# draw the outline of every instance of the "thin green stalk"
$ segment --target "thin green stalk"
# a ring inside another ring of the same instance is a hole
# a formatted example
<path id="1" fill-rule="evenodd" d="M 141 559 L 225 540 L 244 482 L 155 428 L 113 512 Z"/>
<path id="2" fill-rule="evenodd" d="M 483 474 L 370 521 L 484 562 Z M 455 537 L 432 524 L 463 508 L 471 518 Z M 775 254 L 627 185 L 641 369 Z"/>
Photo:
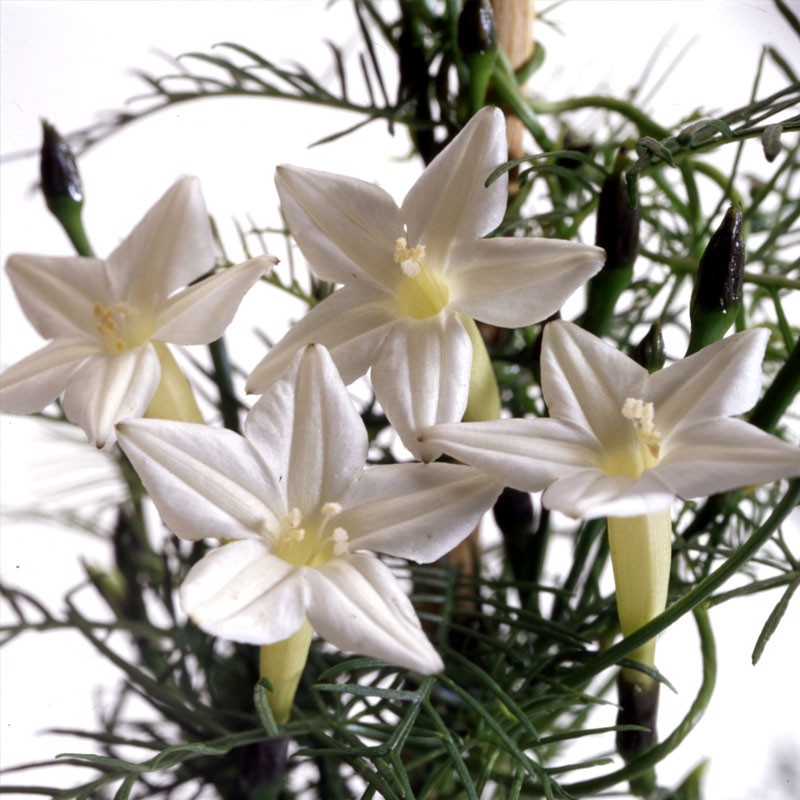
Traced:
<path id="1" fill-rule="evenodd" d="M 800 391 L 800 339 L 798 339 L 788 357 L 782 366 L 769 387 L 750 415 L 750 423 L 768 432 L 774 429 Z"/>
<path id="2" fill-rule="evenodd" d="M 640 109 L 629 102 L 617 98 L 598 95 L 572 98 L 560 101 L 545 101 L 537 99 L 528 100 L 529 107 L 534 113 L 557 115 L 586 108 L 601 108 L 618 113 L 635 124 L 641 135 L 661 139 L 667 138 L 670 134 L 669 130 L 660 126 Z"/>
<path id="3" fill-rule="evenodd" d="M 666 265 L 675 273 L 679 274 L 683 273 L 692 274 L 697 272 L 697 261 L 685 257 L 671 256 L 651 250 L 643 249 L 640 253 L 649 260 Z M 772 287 L 779 289 L 800 290 L 800 280 L 794 280 L 783 275 L 769 274 L 763 274 L 745 271 L 743 278 L 744 282 L 759 286 Z"/>
<path id="4" fill-rule="evenodd" d="M 634 778 L 653 768 L 669 754 L 674 751 L 694 728 L 702 717 L 709 704 L 715 688 L 717 672 L 716 647 L 712 629 L 706 608 L 698 607 L 693 610 L 700 638 L 703 669 L 702 683 L 697 695 L 685 717 L 667 738 L 660 744 L 648 750 L 624 767 L 601 777 L 563 786 L 563 790 L 573 796 L 589 795 L 616 785 L 621 781 Z"/>
<path id="5" fill-rule="evenodd" d="M 221 337 L 208 345 L 209 350 L 212 360 L 214 372 L 214 380 L 217 386 L 219 394 L 219 406 L 224 426 L 232 431 L 239 432 L 239 414 L 240 404 L 236 396 L 232 380 L 231 367 L 225 340 Z"/>

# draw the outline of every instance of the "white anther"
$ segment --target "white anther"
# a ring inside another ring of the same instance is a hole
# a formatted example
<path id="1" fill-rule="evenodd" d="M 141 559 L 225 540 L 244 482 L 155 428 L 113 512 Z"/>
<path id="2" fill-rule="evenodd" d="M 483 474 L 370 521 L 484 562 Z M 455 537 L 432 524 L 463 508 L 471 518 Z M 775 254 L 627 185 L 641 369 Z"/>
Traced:
<path id="1" fill-rule="evenodd" d="M 281 524 L 285 527 L 295 529 L 293 528 L 298 528 L 302 520 L 302 515 L 299 509 L 295 507 L 286 515 L 281 520 Z"/>
<path id="2" fill-rule="evenodd" d="M 659 458 L 661 443 L 661 433 L 655 429 L 654 420 L 654 406 L 652 402 L 646 402 L 636 398 L 627 398 L 621 410 L 622 415 L 633 423 L 641 440 L 643 441 L 651 455 L 655 458 Z"/>
<path id="3" fill-rule="evenodd" d="M 349 551 L 349 536 L 347 532 L 344 528 L 338 527 L 333 530 L 330 538 L 333 542 L 333 552 L 334 556 L 341 556 L 346 555 Z"/>
<path id="4" fill-rule="evenodd" d="M 298 528 L 291 530 L 288 535 L 290 539 L 294 542 L 301 542 L 305 537 L 305 530 L 302 528 Z"/>
<path id="5" fill-rule="evenodd" d="M 404 274 L 410 277 L 415 277 L 419 275 L 421 271 L 421 262 L 425 256 L 425 245 L 419 245 L 413 248 L 408 248 L 406 237 L 400 237 L 395 241 L 394 261 L 399 264 L 401 269 Z"/>

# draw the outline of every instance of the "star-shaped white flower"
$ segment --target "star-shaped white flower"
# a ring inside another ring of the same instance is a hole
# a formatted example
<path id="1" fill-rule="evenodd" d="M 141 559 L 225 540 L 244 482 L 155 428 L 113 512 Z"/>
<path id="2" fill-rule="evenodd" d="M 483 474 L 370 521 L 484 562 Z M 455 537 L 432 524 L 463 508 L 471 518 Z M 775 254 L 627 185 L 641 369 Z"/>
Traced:
<path id="1" fill-rule="evenodd" d="M 300 347 L 316 341 L 328 347 L 347 384 L 365 374 L 369 368 L 376 396 L 406 446 L 420 459 L 429 460 L 440 454 L 430 447 L 421 447 L 415 434 L 432 423 L 460 421 L 467 405 L 473 348 L 464 320 L 468 318 L 510 328 L 531 324 L 553 314 L 602 264 L 606 254 L 599 248 L 559 240 L 509 237 L 482 239 L 502 222 L 507 203 L 507 175 L 485 187 L 488 176 L 507 159 L 504 116 L 496 107 L 479 112 L 445 150 L 430 164 L 399 206 L 380 187 L 355 179 L 288 166 L 278 167 L 276 182 L 287 224 L 314 273 L 324 280 L 345 284 L 299 321 L 254 369 L 246 390 L 260 392 L 281 373 Z"/>
<path id="2" fill-rule="evenodd" d="M 271 256 L 255 259 L 187 286 L 214 267 L 215 253 L 208 215 L 197 178 L 183 178 L 174 184 L 106 260 L 83 257 L 54 257 L 20 254 L 10 256 L 7 271 L 23 310 L 39 334 L 51 342 L 5 371 L 0 378 L 0 410 L 13 413 L 39 412 L 62 393 L 66 416 L 84 429 L 89 439 L 101 448 L 115 441 L 114 425 L 122 419 L 143 415 L 159 384 L 162 369 L 153 343 L 206 344 L 222 336 L 248 289 L 276 262 Z"/>
<path id="3" fill-rule="evenodd" d="M 194 565 L 179 592 L 184 609 L 203 630 L 222 637 L 251 644 L 271 644 L 292 636 L 307 620 L 322 637 L 344 650 L 377 657 L 427 674 L 441 669 L 442 661 L 424 634 L 411 603 L 389 568 L 370 551 L 426 562 L 437 559 L 466 537 L 500 492 L 500 485 L 468 466 L 448 464 L 396 464 L 364 469 L 369 445 L 366 430 L 327 351 L 319 346 L 308 346 L 253 408 L 246 418 L 243 435 L 199 425 L 156 420 L 132 420 L 118 425 L 119 439 L 169 528 L 182 538 L 229 540 Z"/>
<path id="4" fill-rule="evenodd" d="M 558 321 L 546 325 L 542 351 L 542 389 L 551 417 L 437 426 L 421 434 L 424 440 L 520 490 L 537 491 L 544 489 L 543 504 L 574 517 L 627 517 L 652 514 L 667 509 L 676 496 L 689 499 L 746 486 L 800 475 L 800 449 L 732 417 L 751 409 L 761 390 L 761 365 L 769 333 L 764 329 L 753 329 L 724 339 L 651 375 L 627 356 L 571 323 Z"/>

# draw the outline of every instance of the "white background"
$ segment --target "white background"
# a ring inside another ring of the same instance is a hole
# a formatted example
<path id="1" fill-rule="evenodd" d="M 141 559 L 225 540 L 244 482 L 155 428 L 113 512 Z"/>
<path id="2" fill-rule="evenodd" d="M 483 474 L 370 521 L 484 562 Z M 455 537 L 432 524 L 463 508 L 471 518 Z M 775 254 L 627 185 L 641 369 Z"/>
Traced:
<path id="1" fill-rule="evenodd" d="M 282 63 L 301 62 L 315 74 L 324 74 L 330 63 L 326 37 L 343 44 L 357 40 L 350 4 L 340 2 L 327 11 L 322 0 L 241 2 L 58 2 L 1 0 L 0 5 L 0 153 L 5 156 L 39 146 L 41 116 L 68 132 L 92 122 L 103 109 L 115 109 L 143 89 L 130 70 L 166 71 L 166 62 L 153 52 L 207 51 L 216 42 L 234 40 Z M 307 150 L 312 141 L 355 122 L 352 116 L 269 100 L 243 99 L 181 105 L 135 125 L 89 152 L 80 162 L 88 200 L 84 216 L 96 253 L 106 255 L 177 176 L 191 174 L 200 176 L 207 201 L 236 257 L 233 218 L 274 225 L 279 221 L 272 179 L 275 164 L 286 162 L 331 170 L 377 181 L 400 199 L 420 169 L 406 158 L 410 146 L 402 134 L 391 140 L 380 122 L 333 145 Z M 547 61 L 529 89 L 550 99 L 601 91 L 624 96 L 653 54 L 658 56 L 650 87 L 676 58 L 673 72 L 648 104 L 661 125 L 674 125 L 700 105 L 711 114 L 747 104 L 762 45 L 773 44 L 788 58 L 798 44 L 769 1 L 699 0 L 571 1 L 552 13 L 562 33 L 540 24 L 535 35 L 546 45 Z M 800 761 L 796 644 L 799 617 L 795 603 L 756 668 L 749 663 L 752 646 L 777 594 L 751 602 L 734 602 L 711 611 L 719 640 L 720 686 L 708 714 L 683 747 L 660 769 L 663 782 L 673 784 L 702 758 L 711 757 L 706 783 L 710 800 L 785 797 L 775 785 L 777 760 Z M 108 697 L 92 687 L 113 684 L 117 677 L 71 634 L 27 635 L 3 650 L 0 689 L 2 765 L 47 758 L 66 749 L 87 750 L 86 744 L 36 733 L 48 727 L 89 727 Z M 2 416 L 2 500 L 6 509 L 85 504 L 115 489 L 104 458 L 60 429 L 57 436 L 26 419 Z M 30 521 L 23 523 L 6 515 L 0 541 L 2 578 L 59 608 L 61 595 L 81 579 L 80 560 L 101 564 L 108 560 L 103 542 L 89 535 Z M 0 169 L 0 257 L 16 251 L 70 255 L 70 246 L 33 189 L 38 167 L 35 158 L 5 160 Z M 659 641 L 659 665 L 680 692 L 662 695 L 661 729 L 666 734 L 691 702 L 699 671 L 692 621 L 686 620 Z M 251 368 L 260 357 L 253 326 L 279 337 L 288 313 L 282 295 L 260 286 L 243 306 L 232 345 L 244 368 Z M 0 363 L 6 367 L 40 345 L 18 308 L 3 275 L 1 290 Z M 765 75 L 761 97 L 783 86 L 773 71 Z M 34 782 L 66 785 L 73 774 L 68 770 Z M 579 114 L 574 121 L 591 132 L 593 117 Z M 3 783 L 25 782 L 10 774 Z M 756 144 L 748 150 L 757 164 Z"/>

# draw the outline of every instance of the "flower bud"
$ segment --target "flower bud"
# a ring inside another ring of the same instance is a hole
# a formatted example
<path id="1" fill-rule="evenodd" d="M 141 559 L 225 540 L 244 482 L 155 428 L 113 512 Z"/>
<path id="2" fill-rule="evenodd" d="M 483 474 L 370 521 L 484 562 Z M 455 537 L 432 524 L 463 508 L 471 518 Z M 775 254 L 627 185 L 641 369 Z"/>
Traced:
<path id="1" fill-rule="evenodd" d="M 428 58 L 425 51 L 424 42 L 425 33 L 422 26 L 406 4 L 401 4 L 401 29 L 398 39 L 398 63 L 400 79 L 397 101 L 398 105 L 409 103 L 412 109 L 412 116 L 420 125 L 410 127 L 409 132 L 425 164 L 431 163 L 438 151 L 433 135 L 433 128 L 430 104 L 432 92 Z"/>
<path id="2" fill-rule="evenodd" d="M 488 84 L 491 76 L 497 51 L 493 10 L 488 0 L 465 0 L 458 22 L 458 45 L 468 70 L 466 87 L 468 98 L 470 116 L 484 106 Z"/>
<path id="3" fill-rule="evenodd" d="M 637 363 L 644 367 L 651 373 L 655 372 L 661 369 L 664 365 L 666 357 L 664 340 L 662 335 L 660 322 L 657 319 L 652 325 L 647 333 L 633 350 L 631 356 Z"/>
<path id="4" fill-rule="evenodd" d="M 505 487 L 494 504 L 493 511 L 494 518 L 503 537 L 511 566 L 524 564 L 528 548 L 526 542 L 533 534 L 534 514 L 530 493 L 517 490 L 510 487 Z"/>
<path id="5" fill-rule="evenodd" d="M 782 149 L 781 140 L 781 135 L 784 127 L 780 124 L 774 124 L 766 127 L 763 132 L 761 139 L 763 149 L 766 159 L 770 163 L 776 159 Z"/>
<path id="6" fill-rule="evenodd" d="M 630 283 L 638 250 L 641 214 L 639 208 L 634 208 L 631 204 L 624 173 L 625 158 L 620 154 L 612 172 L 604 181 L 599 198 L 595 243 L 607 251 L 606 265 L 588 282 L 587 310 L 583 320 L 583 328 L 599 336 L 604 334 L 610 322 L 617 300 Z"/>
<path id="7" fill-rule="evenodd" d="M 700 260 L 690 305 L 691 334 L 687 355 L 695 352 L 705 346 L 721 339 L 739 313 L 742 303 L 742 287 L 745 256 L 745 245 L 742 236 L 742 212 L 731 205 L 717 231 L 713 234 Z"/>
<path id="8" fill-rule="evenodd" d="M 84 197 L 83 186 L 74 156 L 69 146 L 52 125 L 42 120 L 43 140 L 40 156 L 40 171 L 41 187 L 48 208 L 64 229 L 79 255 L 90 256 L 92 252 L 85 233 L 81 219 Z"/>
<path id="9" fill-rule="evenodd" d="M 463 56 L 467 58 L 477 54 L 482 54 L 496 50 L 496 43 L 494 13 L 488 0 L 465 0 L 458 22 L 458 43 Z"/>

